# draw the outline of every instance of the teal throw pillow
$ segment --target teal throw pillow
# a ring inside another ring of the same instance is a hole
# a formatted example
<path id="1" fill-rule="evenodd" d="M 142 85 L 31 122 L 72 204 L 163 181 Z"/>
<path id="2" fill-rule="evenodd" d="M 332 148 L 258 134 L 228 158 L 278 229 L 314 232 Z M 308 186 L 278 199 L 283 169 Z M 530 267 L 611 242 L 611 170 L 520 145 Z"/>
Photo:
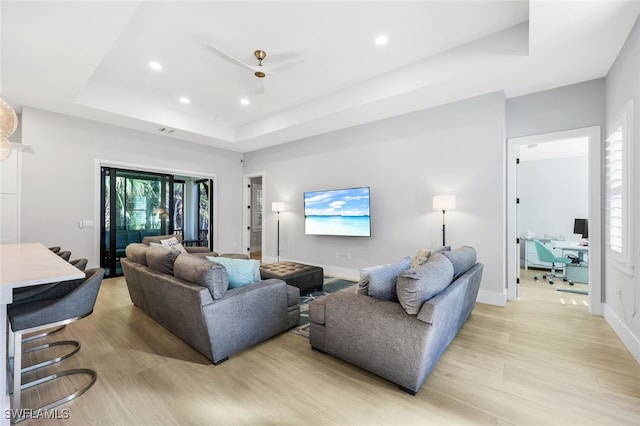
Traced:
<path id="1" fill-rule="evenodd" d="M 252 259 L 237 259 L 222 257 L 207 256 L 207 259 L 213 262 L 223 265 L 227 271 L 229 282 L 229 289 L 235 288 L 251 284 L 260 280 L 259 261 Z"/>

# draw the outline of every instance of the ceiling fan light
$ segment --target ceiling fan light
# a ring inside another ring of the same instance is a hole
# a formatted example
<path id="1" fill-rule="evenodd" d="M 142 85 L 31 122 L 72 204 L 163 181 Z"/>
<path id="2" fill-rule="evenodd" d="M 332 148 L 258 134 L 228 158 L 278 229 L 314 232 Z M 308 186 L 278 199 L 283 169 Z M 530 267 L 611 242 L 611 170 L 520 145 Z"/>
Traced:
<path id="1" fill-rule="evenodd" d="M 244 98 L 243 97 L 240 101 L 241 104 L 246 106 L 249 105 L 250 101 L 248 99 Z"/>

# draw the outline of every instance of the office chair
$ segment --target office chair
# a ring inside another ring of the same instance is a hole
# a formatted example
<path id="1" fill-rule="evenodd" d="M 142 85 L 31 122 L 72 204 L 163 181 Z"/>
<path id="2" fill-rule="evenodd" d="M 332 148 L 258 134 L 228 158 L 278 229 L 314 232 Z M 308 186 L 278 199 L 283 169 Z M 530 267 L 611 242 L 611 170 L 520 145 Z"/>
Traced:
<path id="1" fill-rule="evenodd" d="M 551 273 L 539 273 L 534 276 L 534 281 L 538 281 L 541 276 L 544 280 L 546 278 L 549 284 L 553 284 L 553 279 L 557 277 L 555 269 L 557 264 L 565 264 L 563 265 L 571 264 L 573 260 L 567 257 L 556 257 L 550 249 L 538 240 L 534 240 L 534 243 L 539 260 L 545 262 L 551 263 Z M 574 285 L 572 281 L 567 279 L 566 276 L 562 276 L 563 281 L 567 281 L 570 285 Z"/>

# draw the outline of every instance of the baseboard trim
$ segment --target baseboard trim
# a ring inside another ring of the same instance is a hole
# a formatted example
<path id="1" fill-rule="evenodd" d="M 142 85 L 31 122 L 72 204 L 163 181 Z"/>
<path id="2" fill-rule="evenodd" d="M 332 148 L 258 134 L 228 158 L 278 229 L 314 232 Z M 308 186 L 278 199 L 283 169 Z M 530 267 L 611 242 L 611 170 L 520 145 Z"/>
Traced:
<path id="1" fill-rule="evenodd" d="M 506 289 L 501 293 L 483 290 L 481 288 L 476 299 L 477 302 L 487 304 L 504 307 L 507 301 L 507 294 Z"/>
<path id="2" fill-rule="evenodd" d="M 639 364 L 640 364 L 640 339 L 634 335 L 632 331 L 627 326 L 606 303 L 604 306 L 604 317 L 609 324 Z"/>

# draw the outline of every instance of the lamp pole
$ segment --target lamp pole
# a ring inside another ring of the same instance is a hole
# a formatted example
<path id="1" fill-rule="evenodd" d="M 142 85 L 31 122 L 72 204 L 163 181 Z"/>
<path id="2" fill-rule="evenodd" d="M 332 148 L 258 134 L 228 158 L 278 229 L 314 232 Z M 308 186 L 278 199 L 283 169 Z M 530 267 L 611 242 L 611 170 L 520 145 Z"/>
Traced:
<path id="1" fill-rule="evenodd" d="M 442 213 L 443 217 L 442 232 L 442 246 L 445 246 L 445 211 L 443 208 Z"/>
<path id="2" fill-rule="evenodd" d="M 434 210 L 442 210 L 442 245 L 445 246 L 446 245 L 445 232 L 445 222 L 446 210 L 456 210 L 456 195 L 434 195 L 433 197 L 432 206 Z"/>
<path id="3" fill-rule="evenodd" d="M 272 202 L 272 211 L 277 213 L 277 262 L 279 262 L 280 246 L 280 220 L 279 216 L 280 212 L 285 210 L 285 203 L 281 202 Z"/>
<path id="4" fill-rule="evenodd" d="M 280 228 L 279 211 L 277 211 L 277 262 L 279 262 L 279 257 L 280 249 L 279 251 L 280 237 Z"/>

